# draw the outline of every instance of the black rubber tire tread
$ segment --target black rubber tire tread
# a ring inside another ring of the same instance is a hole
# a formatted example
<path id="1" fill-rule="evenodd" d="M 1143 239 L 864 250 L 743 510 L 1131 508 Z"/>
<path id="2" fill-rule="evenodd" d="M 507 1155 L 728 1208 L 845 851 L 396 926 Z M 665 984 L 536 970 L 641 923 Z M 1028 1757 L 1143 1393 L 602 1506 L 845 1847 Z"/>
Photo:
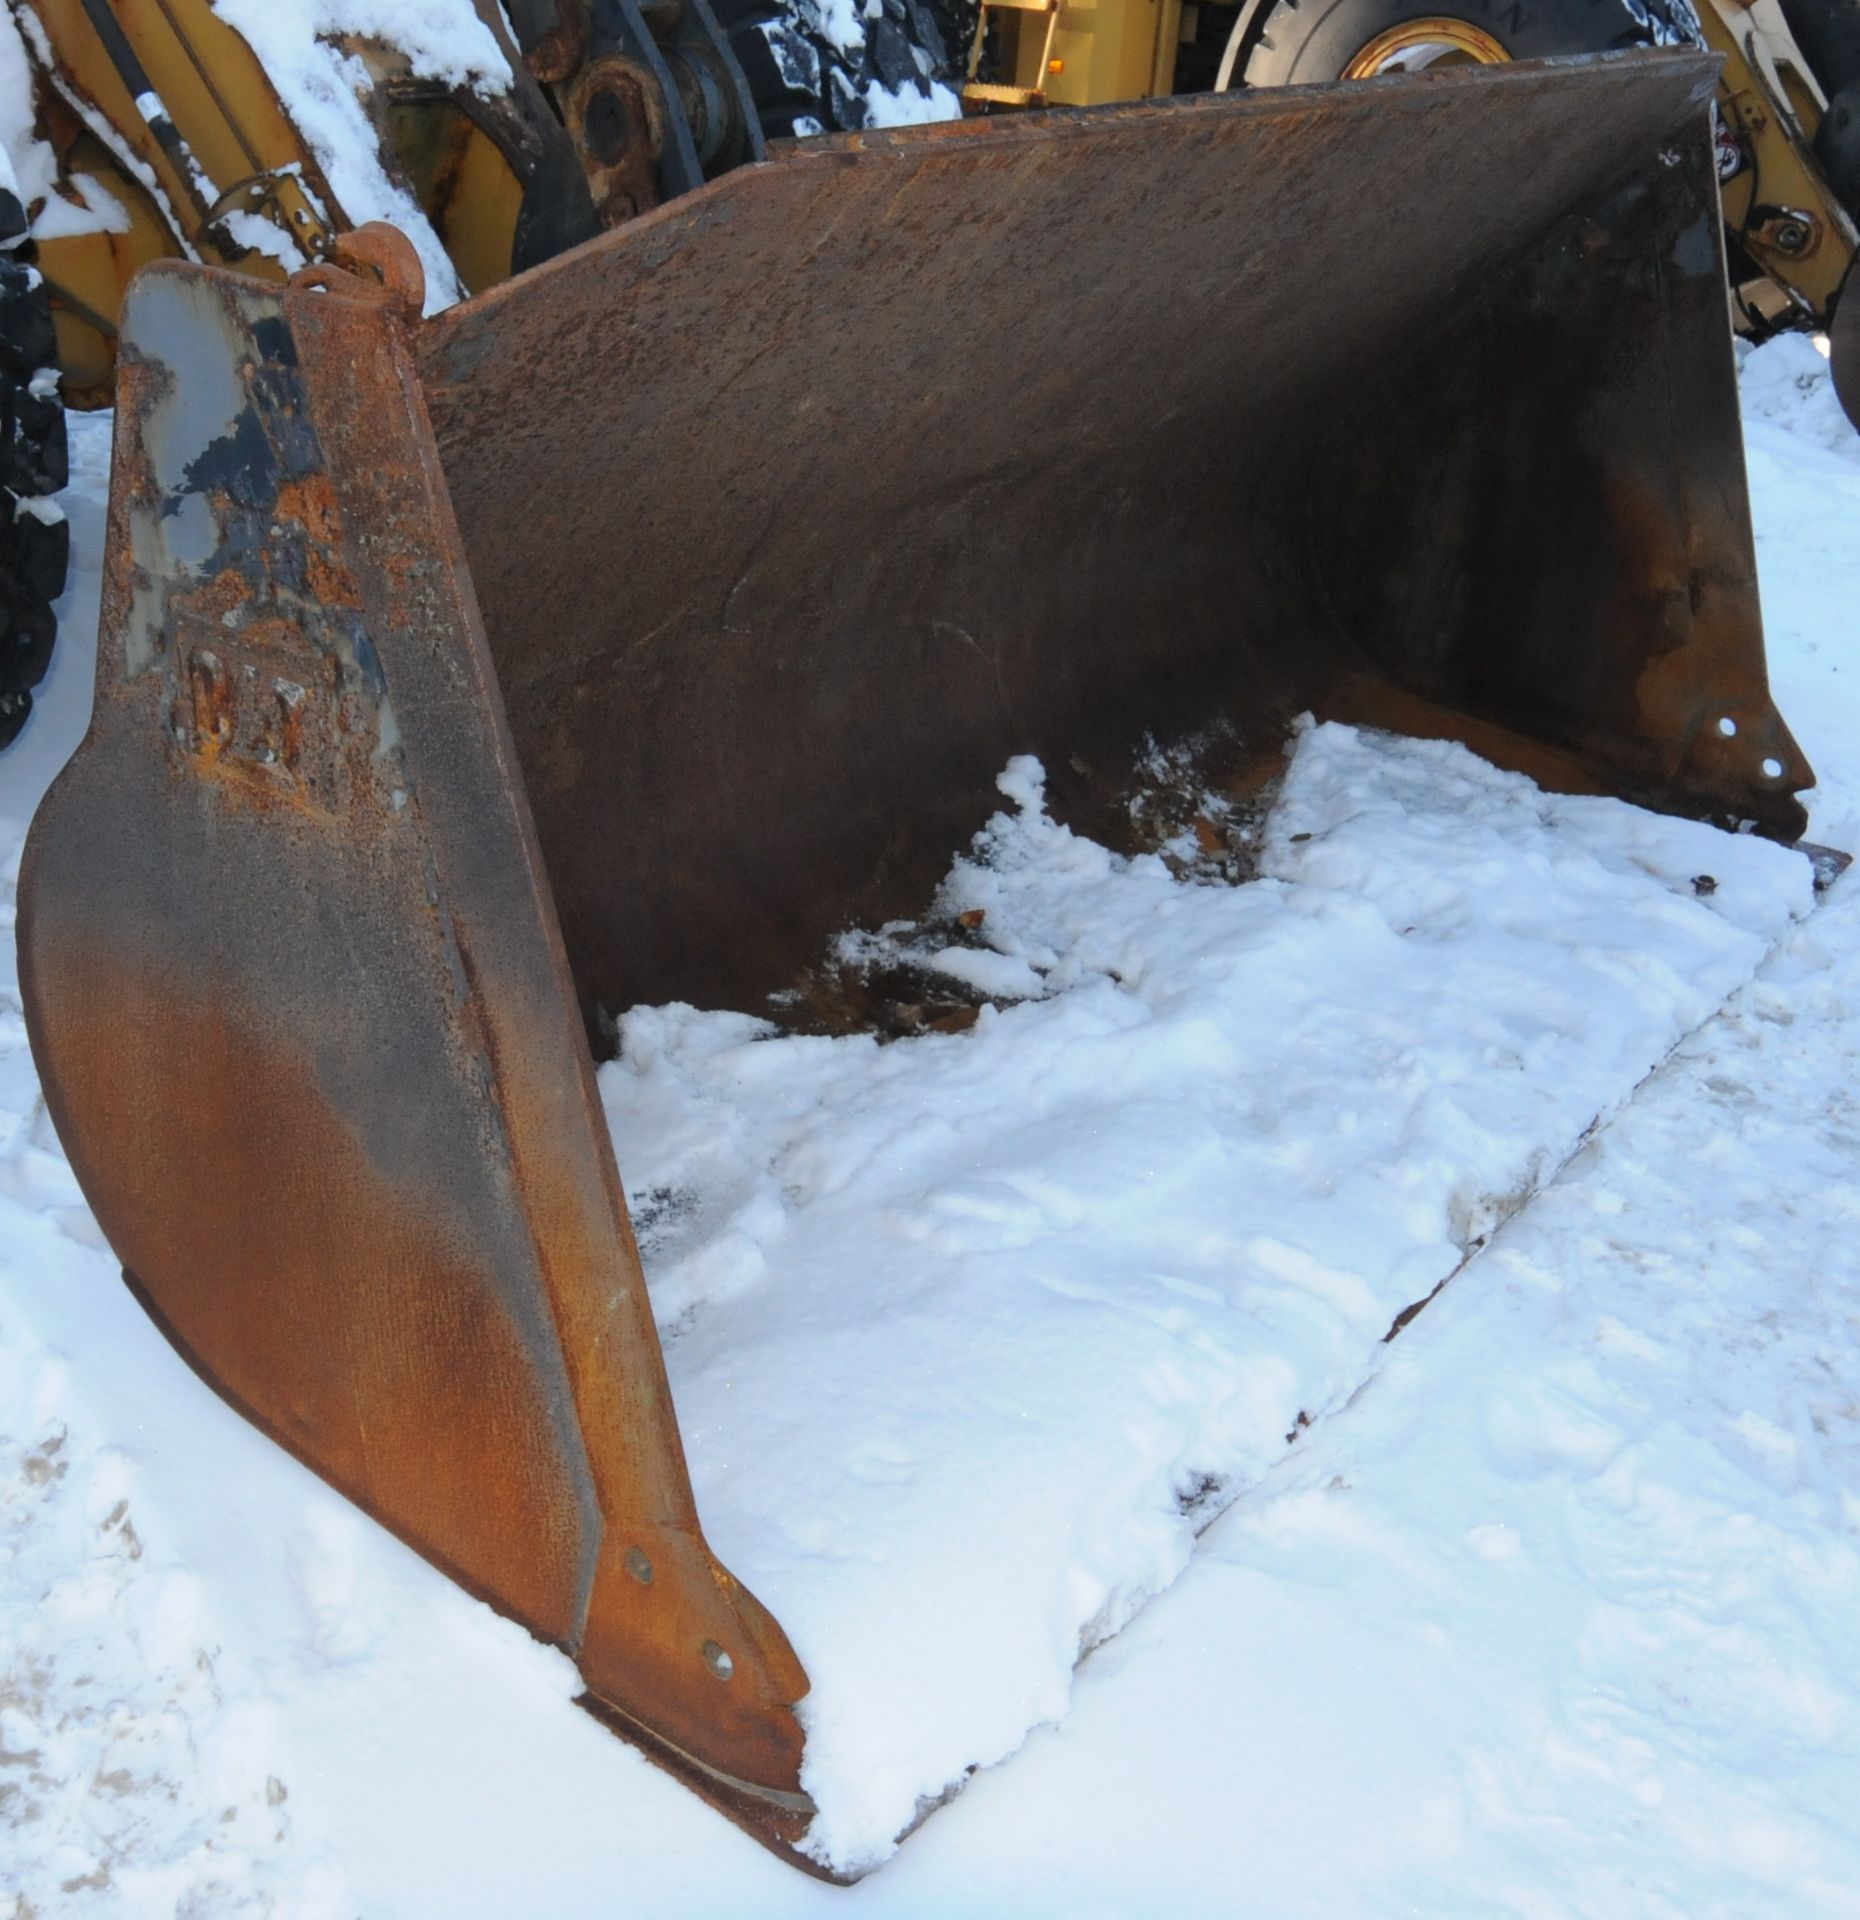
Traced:
<path id="1" fill-rule="evenodd" d="M 64 588 L 68 563 L 69 529 L 62 519 L 47 523 L 20 503 L 57 493 L 69 477 L 64 410 L 56 394 L 32 391 L 40 373 L 56 366 L 56 347 L 48 298 L 32 267 L 24 214 L 15 195 L 0 189 L 0 751 L 12 743 L 30 716 L 33 692 L 48 668 L 58 632 L 54 604 Z"/>
<path id="2" fill-rule="evenodd" d="M 1689 0 L 1281 0 L 1264 11 L 1242 69 L 1245 85 L 1266 86 L 1335 81 L 1372 36 L 1403 21 L 1440 16 L 1463 19 L 1488 33 L 1516 60 L 1606 51 L 1645 45 L 1703 45 L 1703 37 Z"/>
<path id="3" fill-rule="evenodd" d="M 818 0 L 713 0 L 713 9 L 743 69 L 767 138 L 795 137 L 817 132 L 853 131 L 867 124 L 864 95 L 874 80 L 895 91 L 914 85 L 927 97 L 934 82 L 958 83 L 936 10 L 924 0 L 882 0 L 880 17 L 867 20 L 864 43 L 850 56 L 824 34 Z"/>
<path id="4" fill-rule="evenodd" d="M 1785 20 L 1822 90 L 1831 99 L 1860 81 L 1860 0 L 1779 0 Z"/>
<path id="5" fill-rule="evenodd" d="M 797 124 L 817 118 L 820 81 L 820 58 L 809 41 L 788 31 L 786 9 L 766 0 L 713 0 L 713 11 L 743 71 L 766 139 L 793 137 Z"/>
<path id="6" fill-rule="evenodd" d="M 1856 222 L 1860 224 L 1860 78 L 1851 81 L 1830 99 L 1813 144 L 1814 155 L 1835 196 Z M 1844 297 L 1852 298 L 1851 289 Z"/>

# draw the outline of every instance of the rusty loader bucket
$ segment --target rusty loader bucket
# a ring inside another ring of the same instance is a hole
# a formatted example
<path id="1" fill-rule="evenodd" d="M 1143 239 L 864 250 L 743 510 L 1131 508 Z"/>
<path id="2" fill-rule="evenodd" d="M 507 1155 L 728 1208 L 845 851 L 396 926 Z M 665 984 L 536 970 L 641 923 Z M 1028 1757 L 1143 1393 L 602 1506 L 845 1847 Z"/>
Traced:
<path id="1" fill-rule="evenodd" d="M 992 778 L 1012 753 L 1041 754 L 1060 810 L 1103 824 L 1144 743 L 1218 730 L 1264 765 L 1300 710 L 1458 737 L 1545 780 L 1795 836 L 1809 772 L 1766 692 L 1707 127 L 1712 61 L 1681 53 L 989 120 L 799 144 L 425 322 L 410 249 L 384 228 L 283 288 L 175 262 L 147 270 L 127 302 L 95 721 L 35 822 L 22 883 L 21 954 L 33 1044 L 59 1135 L 133 1288 L 198 1371 L 263 1429 L 467 1587 L 577 1659 L 592 1706 L 769 1844 L 788 1850 L 808 1824 L 795 1705 L 808 1683 L 780 1628 L 705 1546 L 591 1065 L 602 1012 L 673 997 L 746 1006 L 793 979 L 837 928 L 913 911 L 996 802 Z"/>

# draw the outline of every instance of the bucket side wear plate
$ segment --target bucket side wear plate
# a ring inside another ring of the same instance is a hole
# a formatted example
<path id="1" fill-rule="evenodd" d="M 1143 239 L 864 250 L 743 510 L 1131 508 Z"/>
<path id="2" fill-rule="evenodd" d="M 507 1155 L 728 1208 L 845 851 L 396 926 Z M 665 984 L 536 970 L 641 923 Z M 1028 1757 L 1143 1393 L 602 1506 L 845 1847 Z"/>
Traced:
<path id="1" fill-rule="evenodd" d="M 204 1375 L 285 1446 L 476 1593 L 575 1655 L 594 1699 L 768 1840 L 793 1839 L 806 1822 L 793 1704 L 807 1683 L 778 1626 L 711 1556 L 700 1533 L 653 1324 L 470 585 L 403 336 L 416 268 L 399 236 L 371 229 L 357 249 L 390 270 L 387 286 L 325 271 L 282 290 L 178 264 L 142 275 L 127 305 L 95 722 L 34 823 L 20 889 L 22 975 L 34 1049 L 56 1125 L 99 1221 L 155 1316 Z"/>

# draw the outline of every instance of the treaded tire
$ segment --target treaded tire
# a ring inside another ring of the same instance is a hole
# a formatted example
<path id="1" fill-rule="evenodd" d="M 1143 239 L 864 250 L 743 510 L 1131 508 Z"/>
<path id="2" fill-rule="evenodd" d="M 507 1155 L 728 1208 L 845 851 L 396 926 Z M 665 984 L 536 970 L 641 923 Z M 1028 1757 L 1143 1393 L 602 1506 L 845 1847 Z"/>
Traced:
<path id="1" fill-rule="evenodd" d="M 1813 143 L 1814 155 L 1835 195 L 1855 221 L 1860 224 L 1860 78 L 1850 82 L 1831 98 Z"/>
<path id="2" fill-rule="evenodd" d="M 914 89 L 928 99 L 934 83 L 956 84 L 950 53 L 935 10 L 923 0 L 881 0 L 877 17 L 864 17 L 864 40 L 856 51 L 849 53 L 825 33 L 827 10 L 819 0 L 713 0 L 713 8 L 743 69 L 768 138 L 857 130 L 870 123 L 865 94 L 875 84 L 894 93 Z"/>
<path id="3" fill-rule="evenodd" d="M 1279 0 L 1264 11 L 1240 73 L 1248 86 L 1272 86 L 1338 80 L 1357 53 L 1380 31 L 1409 20 L 1444 17 L 1463 19 L 1493 37 L 1515 61 L 1650 45 L 1703 45 L 1703 36 L 1689 0 Z"/>
<path id="4" fill-rule="evenodd" d="M 1817 80 L 1829 99 L 1860 82 L 1860 0 L 1780 0 L 1785 20 Z"/>
<path id="5" fill-rule="evenodd" d="M 50 663 L 58 629 L 53 605 L 65 586 L 70 532 L 62 517 L 42 518 L 29 503 L 46 499 L 65 485 L 68 476 L 65 419 L 52 376 L 57 363 L 49 300 L 34 268 L 24 212 L 13 192 L 0 187 L 0 751 L 13 742 L 31 714 L 32 694 Z"/>

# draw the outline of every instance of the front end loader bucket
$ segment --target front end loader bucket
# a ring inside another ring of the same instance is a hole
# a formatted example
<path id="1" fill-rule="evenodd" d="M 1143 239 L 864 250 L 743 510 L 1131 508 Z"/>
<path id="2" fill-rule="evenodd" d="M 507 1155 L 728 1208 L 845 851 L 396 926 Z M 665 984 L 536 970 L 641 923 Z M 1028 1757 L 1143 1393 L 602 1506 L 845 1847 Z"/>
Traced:
<path id="1" fill-rule="evenodd" d="M 468 1587 L 576 1657 L 593 1705 L 768 1843 L 788 1849 L 806 1827 L 795 1653 L 704 1544 L 585 1039 L 607 1011 L 668 996 L 751 1006 L 814 959 L 835 928 L 912 911 L 995 802 L 994 775 L 1012 753 L 1040 754 L 1057 804 L 1102 824 L 1147 743 L 1218 732 L 1266 765 L 1300 710 L 1457 736 L 1544 779 L 1794 836 L 1809 771 L 1769 700 L 1760 638 L 1707 123 L 1713 62 L 1678 54 L 992 120 L 799 144 L 426 322 L 410 250 L 384 228 L 283 288 L 174 262 L 147 271 L 128 298 L 95 721 L 35 821 L 22 880 L 21 961 L 33 1043 L 60 1138 L 133 1287 L 206 1378 L 281 1443 Z"/>

